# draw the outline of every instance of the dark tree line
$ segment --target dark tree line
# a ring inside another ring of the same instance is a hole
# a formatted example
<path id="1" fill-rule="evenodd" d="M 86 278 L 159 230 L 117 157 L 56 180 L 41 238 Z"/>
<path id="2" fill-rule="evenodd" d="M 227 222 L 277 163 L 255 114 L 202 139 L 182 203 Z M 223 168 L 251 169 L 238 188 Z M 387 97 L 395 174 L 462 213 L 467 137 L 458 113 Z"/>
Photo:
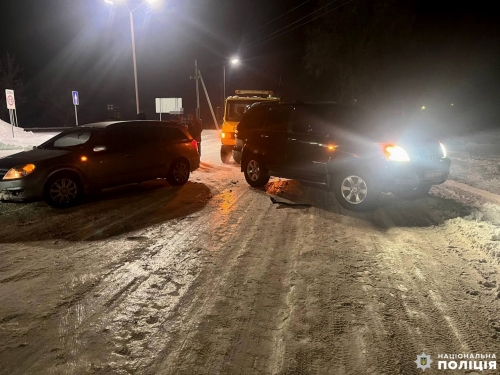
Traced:
<path id="1" fill-rule="evenodd" d="M 499 61 L 499 40 L 494 31 L 494 23 L 479 15 L 469 13 L 470 8 L 460 11 L 455 4 L 442 10 L 430 8 L 435 14 L 430 16 L 422 11 L 422 0 L 355 0 L 317 20 L 309 29 L 304 60 L 306 68 L 310 75 L 317 78 L 319 96 L 345 104 L 355 104 L 374 109 L 387 110 L 390 114 L 403 113 L 405 121 L 426 116 L 428 121 L 453 123 L 462 121 L 461 127 L 477 127 L 479 122 L 486 126 L 496 123 L 500 116 L 497 104 L 500 92 L 491 81 L 500 82 L 497 66 Z M 318 6 L 324 5 L 332 0 L 320 0 Z M 420 109 L 425 105 L 426 111 Z"/>

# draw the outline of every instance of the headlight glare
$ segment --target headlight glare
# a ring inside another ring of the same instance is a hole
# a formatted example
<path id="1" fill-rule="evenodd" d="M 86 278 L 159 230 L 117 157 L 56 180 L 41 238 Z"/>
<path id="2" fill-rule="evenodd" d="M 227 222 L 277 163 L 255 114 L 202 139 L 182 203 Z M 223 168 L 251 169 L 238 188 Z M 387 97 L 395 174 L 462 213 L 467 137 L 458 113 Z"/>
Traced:
<path id="1" fill-rule="evenodd" d="M 22 178 L 32 173 L 35 169 L 35 165 L 33 164 L 25 164 L 27 165 L 17 166 L 13 168 L 12 168 L 7 172 L 3 178 L 3 180 L 7 180 L 16 179 Z"/>
<path id="2" fill-rule="evenodd" d="M 389 145 L 385 147 L 385 154 L 387 159 L 393 161 L 410 161 L 409 155 L 408 154 L 402 147 L 395 145 Z"/>
<path id="3" fill-rule="evenodd" d="M 447 151 L 445 147 L 442 143 L 440 143 L 440 147 L 443 155 L 443 158 L 446 158 L 447 156 Z"/>

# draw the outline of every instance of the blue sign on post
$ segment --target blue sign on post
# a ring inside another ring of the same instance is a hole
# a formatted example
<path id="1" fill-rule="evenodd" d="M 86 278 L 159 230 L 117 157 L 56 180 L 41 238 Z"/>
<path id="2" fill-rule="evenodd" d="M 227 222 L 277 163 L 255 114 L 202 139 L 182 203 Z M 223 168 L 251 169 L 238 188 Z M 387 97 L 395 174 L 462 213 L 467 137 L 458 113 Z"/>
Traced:
<path id="1" fill-rule="evenodd" d="M 72 91 L 73 103 L 75 106 L 79 105 L 79 93 L 76 91 Z"/>
<path id="2" fill-rule="evenodd" d="M 79 93 L 76 91 L 72 91 L 73 105 L 74 103 L 75 109 L 75 121 L 77 127 L 78 125 L 78 118 L 77 107 L 79 104 Z"/>

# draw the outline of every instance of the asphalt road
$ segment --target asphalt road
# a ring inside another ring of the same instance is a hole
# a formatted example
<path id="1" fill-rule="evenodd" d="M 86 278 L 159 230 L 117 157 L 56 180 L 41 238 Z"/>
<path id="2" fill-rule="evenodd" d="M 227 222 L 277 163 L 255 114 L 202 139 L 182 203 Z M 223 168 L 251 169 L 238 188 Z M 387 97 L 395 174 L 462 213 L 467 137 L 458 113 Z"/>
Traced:
<path id="1" fill-rule="evenodd" d="M 329 193 L 286 180 L 272 179 L 264 190 L 249 188 L 237 166 L 220 163 L 218 139 L 213 137 L 203 142 L 202 167 L 192 175 L 188 185 L 174 189 L 161 180 L 110 190 L 67 211 L 54 210 L 41 203 L 0 205 L 0 374 L 422 374 L 414 362 L 423 351 L 435 360 L 428 374 L 437 373 L 437 355 L 449 353 L 500 353 L 499 264 L 497 208 L 492 198 L 453 182 L 434 188 L 428 196 L 407 202 L 387 195 L 381 208 L 371 213 L 352 213 L 341 209 Z M 270 196 L 291 203 L 308 203 L 312 207 L 273 205 Z"/>

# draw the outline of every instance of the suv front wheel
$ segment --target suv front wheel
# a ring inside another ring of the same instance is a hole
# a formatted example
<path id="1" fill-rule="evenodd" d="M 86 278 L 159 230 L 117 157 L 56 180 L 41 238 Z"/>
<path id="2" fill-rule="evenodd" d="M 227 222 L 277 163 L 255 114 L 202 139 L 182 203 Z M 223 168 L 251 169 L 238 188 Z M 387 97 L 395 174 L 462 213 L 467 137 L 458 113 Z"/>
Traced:
<path id="1" fill-rule="evenodd" d="M 258 157 L 252 155 L 246 159 L 245 164 L 243 169 L 245 178 L 247 182 L 250 186 L 256 187 L 260 187 L 264 186 L 268 183 L 270 178 L 265 167 L 261 161 Z"/>
<path id="2" fill-rule="evenodd" d="M 374 180 L 368 173 L 361 171 L 355 171 L 351 172 L 341 172 L 334 180 L 334 192 L 339 203 L 345 208 L 355 211 L 365 211 L 375 208 L 381 195 L 381 192 Z"/>

